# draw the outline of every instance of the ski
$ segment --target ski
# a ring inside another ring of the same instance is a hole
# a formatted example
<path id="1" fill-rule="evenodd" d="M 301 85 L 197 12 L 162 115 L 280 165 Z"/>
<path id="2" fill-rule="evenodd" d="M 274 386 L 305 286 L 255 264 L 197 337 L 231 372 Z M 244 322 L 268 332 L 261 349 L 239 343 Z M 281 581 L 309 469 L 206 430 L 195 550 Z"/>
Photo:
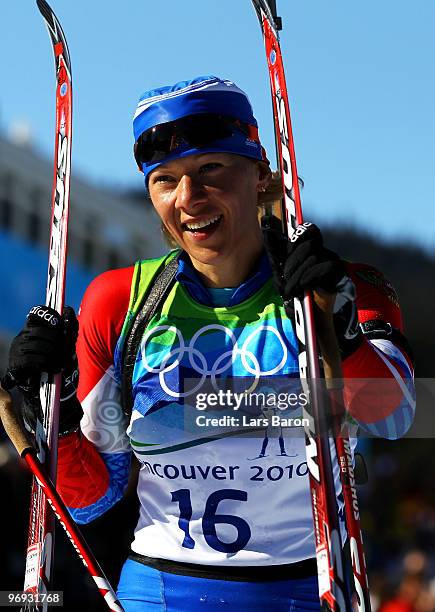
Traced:
<path id="1" fill-rule="evenodd" d="M 69 206 L 71 151 L 72 101 L 71 67 L 68 49 L 65 37 L 59 22 L 52 10 L 45 0 L 37 0 L 37 5 L 46 23 L 53 47 L 57 83 L 56 92 L 56 113 L 54 171 L 48 269 L 46 295 L 46 304 L 62 314 L 64 302 L 66 263 L 67 230 Z M 47 593 L 51 584 L 54 547 L 54 518 L 47 501 L 43 487 L 35 476 L 32 486 L 27 554 L 25 575 L 24 592 L 40 595 Z M 40 394 L 43 418 L 43 422 L 37 421 L 35 435 L 38 452 L 38 458 L 53 483 L 56 478 L 59 406 L 61 382 L 61 374 L 52 377 L 42 376 Z M 45 599 L 43 604 L 30 604 L 23 609 L 44 610 L 48 607 Z"/>
<path id="2" fill-rule="evenodd" d="M 301 383 L 310 400 L 310 406 L 305 409 L 304 416 L 309 424 L 305 429 L 306 450 L 309 475 L 316 549 L 320 600 L 322 609 L 337 611 L 358 610 L 370 610 L 370 603 L 359 519 L 359 512 L 353 475 L 352 460 L 348 437 L 334 425 L 335 444 L 345 505 L 346 522 L 350 541 L 354 586 L 353 592 L 349 594 L 346 584 L 345 562 L 342 549 L 336 494 L 333 475 L 328 427 L 325 418 L 327 414 L 340 415 L 343 406 L 342 395 L 341 369 L 339 359 L 333 359 L 328 377 L 326 352 L 331 348 L 322 344 L 328 398 L 323 392 L 322 377 L 314 316 L 314 298 L 311 292 L 307 292 L 302 300 L 294 299 L 295 323 L 299 346 L 299 367 Z M 303 223 L 303 218 L 288 97 L 278 32 L 282 27 L 281 19 L 277 16 L 276 0 L 252 0 L 263 34 L 269 73 L 273 108 L 276 146 L 283 188 L 282 216 L 290 239 L 298 226 Z M 332 329 L 331 303 L 323 302 L 323 332 Z"/>

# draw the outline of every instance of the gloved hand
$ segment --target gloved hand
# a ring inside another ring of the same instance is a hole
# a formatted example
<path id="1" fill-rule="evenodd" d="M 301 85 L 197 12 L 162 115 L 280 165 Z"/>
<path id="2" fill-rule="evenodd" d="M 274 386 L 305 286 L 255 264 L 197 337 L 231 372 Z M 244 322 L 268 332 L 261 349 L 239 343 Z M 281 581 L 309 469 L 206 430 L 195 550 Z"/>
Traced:
<path id="1" fill-rule="evenodd" d="M 321 290 L 331 294 L 337 293 L 336 305 L 334 309 L 334 323 L 338 342 L 343 358 L 355 350 L 362 340 L 361 332 L 358 326 L 357 313 L 355 305 L 355 289 L 353 283 L 346 275 L 344 263 L 337 254 L 324 246 L 322 234 L 317 226 L 308 222 L 299 225 L 290 239 L 283 235 L 280 220 L 272 216 L 262 218 L 264 243 L 269 257 L 276 289 L 283 299 L 285 308 L 289 317 L 293 317 L 293 301 L 295 297 L 302 297 L 306 290 Z"/>
<path id="2" fill-rule="evenodd" d="M 31 308 L 24 328 L 13 340 L 10 346 L 8 368 L 1 385 L 8 389 L 16 385 L 23 397 L 23 418 L 29 430 L 34 432 L 37 418 L 42 419 L 40 397 L 40 379 L 42 373 L 54 374 L 62 372 L 61 402 L 59 420 L 59 435 L 64 435 L 77 429 L 83 413 L 76 395 L 78 380 L 78 367 L 75 347 L 78 334 L 78 322 L 73 309 L 66 306 L 61 317 L 53 308 L 39 305 Z"/>
<path id="3" fill-rule="evenodd" d="M 293 236 L 289 240 L 282 234 L 280 221 L 275 217 L 267 217 L 263 222 L 263 234 L 273 273 L 276 287 L 285 302 L 293 301 L 293 298 L 303 296 L 304 291 L 318 289 L 331 293 L 335 293 L 338 282 L 345 276 L 344 264 L 336 253 L 324 247 L 322 234 L 317 226 L 307 222 L 298 226 Z"/>

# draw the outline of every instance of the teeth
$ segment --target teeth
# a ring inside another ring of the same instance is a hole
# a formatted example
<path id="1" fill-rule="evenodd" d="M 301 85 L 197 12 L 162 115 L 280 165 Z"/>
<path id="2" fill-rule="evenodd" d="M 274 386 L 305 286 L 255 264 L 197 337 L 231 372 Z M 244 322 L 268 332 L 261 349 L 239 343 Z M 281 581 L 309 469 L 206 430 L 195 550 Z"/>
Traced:
<path id="1" fill-rule="evenodd" d="M 185 223 L 186 227 L 190 230 L 197 230 L 208 226 L 217 221 L 221 216 L 222 215 L 217 215 L 207 220 L 200 221 L 195 223 Z"/>

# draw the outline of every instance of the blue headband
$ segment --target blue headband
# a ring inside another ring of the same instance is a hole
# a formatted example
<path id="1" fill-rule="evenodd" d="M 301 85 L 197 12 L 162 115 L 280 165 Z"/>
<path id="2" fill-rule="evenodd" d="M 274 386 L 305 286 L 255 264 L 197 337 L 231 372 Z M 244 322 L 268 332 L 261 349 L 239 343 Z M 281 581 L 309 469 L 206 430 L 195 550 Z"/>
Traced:
<path id="1" fill-rule="evenodd" d="M 189 115 L 208 113 L 224 115 L 236 118 L 244 123 L 257 127 L 257 122 L 254 116 L 250 102 L 245 93 L 229 80 L 222 80 L 213 76 L 201 76 L 189 81 L 183 81 L 170 86 L 166 86 L 146 92 L 141 96 L 134 116 L 133 125 L 134 136 L 136 141 L 142 133 L 157 125 L 173 121 Z M 149 173 L 163 163 L 182 157 L 198 153 L 217 152 L 233 153 L 263 161 L 267 161 L 266 155 L 260 143 L 248 138 L 241 133 L 231 137 L 216 141 L 203 148 L 193 148 L 187 144 L 170 153 L 166 158 L 157 162 L 143 163 L 142 167 L 146 185 Z"/>

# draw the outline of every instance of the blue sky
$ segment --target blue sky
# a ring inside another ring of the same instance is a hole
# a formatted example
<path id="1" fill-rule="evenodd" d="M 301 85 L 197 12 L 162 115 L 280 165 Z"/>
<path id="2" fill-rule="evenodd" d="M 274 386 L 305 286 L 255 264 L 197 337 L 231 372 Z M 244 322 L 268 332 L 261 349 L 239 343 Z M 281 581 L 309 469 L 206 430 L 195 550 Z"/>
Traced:
<path id="1" fill-rule="evenodd" d="M 288 84 L 299 174 L 304 178 L 303 202 L 305 217 L 322 224 L 340 222 L 355 224 L 385 238 L 398 237 L 415 241 L 435 252 L 434 195 L 435 143 L 435 97 L 434 74 L 435 46 L 435 3 L 429 0 L 366 0 L 363 4 L 346 0 L 276 0 L 284 25 L 281 40 Z M 105 186 L 140 187 L 142 183 L 133 161 L 131 119 L 139 95 L 144 90 L 202 74 L 214 74 L 232 79 L 249 94 L 258 120 L 262 141 L 272 156 L 274 144 L 270 96 L 262 38 L 255 13 L 249 0 L 165 0 L 156 1 L 50 0 L 66 32 L 72 59 L 74 98 L 73 139 L 73 172 Z M 15 123 L 25 121 L 30 124 L 35 148 L 51 157 L 54 138 L 54 64 L 47 32 L 33 0 L 2 3 L 0 26 L 0 130 L 8 134 Z"/>

